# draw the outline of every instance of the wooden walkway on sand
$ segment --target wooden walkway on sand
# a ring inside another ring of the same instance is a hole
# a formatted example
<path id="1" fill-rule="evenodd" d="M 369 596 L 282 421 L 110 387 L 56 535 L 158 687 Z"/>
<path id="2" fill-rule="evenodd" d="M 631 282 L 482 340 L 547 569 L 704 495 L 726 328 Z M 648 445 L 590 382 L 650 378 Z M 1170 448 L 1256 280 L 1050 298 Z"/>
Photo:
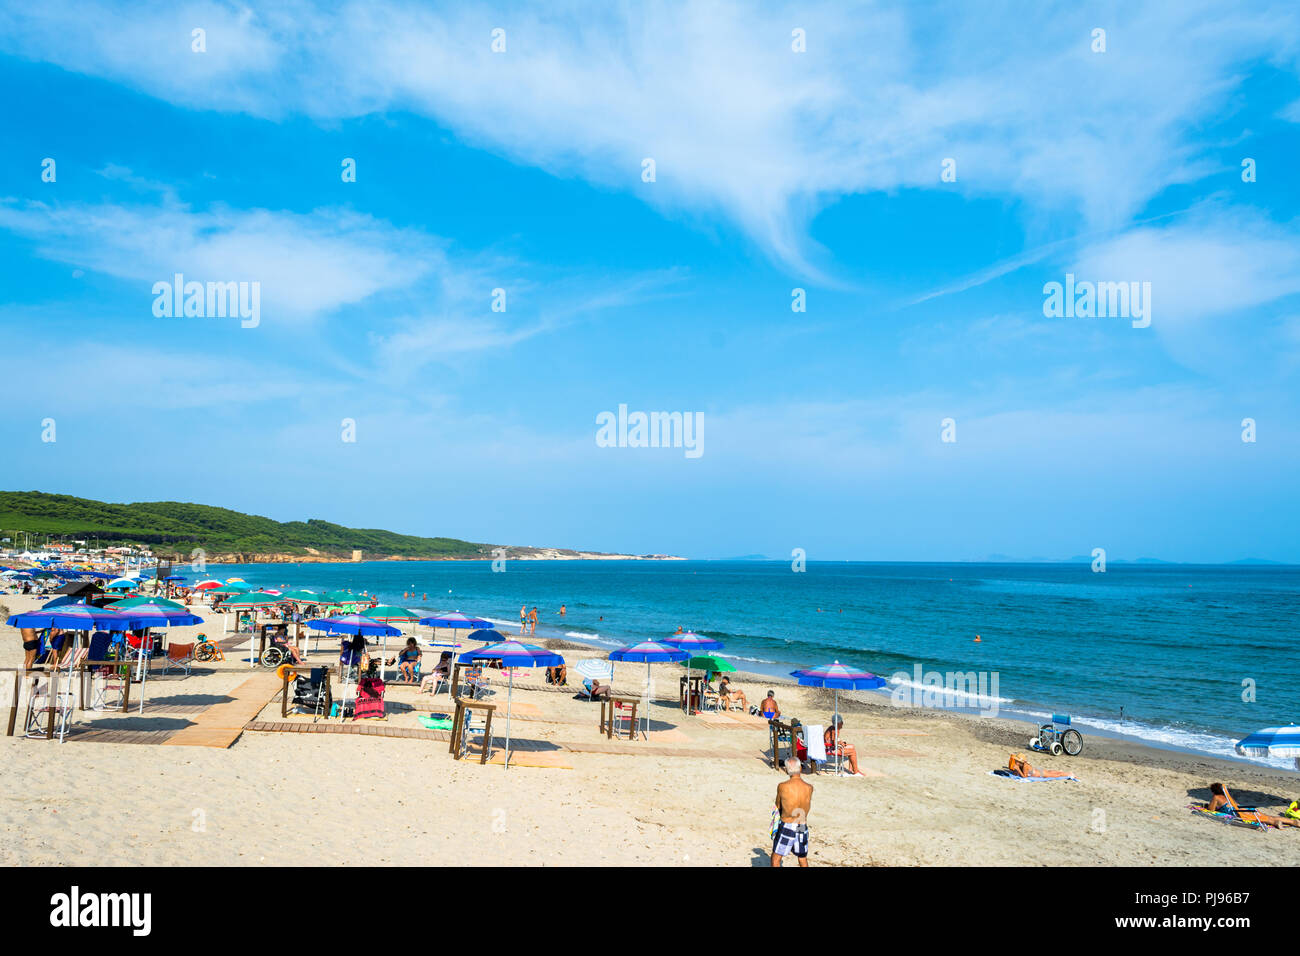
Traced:
<path id="1" fill-rule="evenodd" d="M 282 682 L 274 673 L 262 672 L 253 675 L 229 692 L 230 700 L 210 706 L 197 716 L 191 725 L 177 730 L 160 743 L 171 746 L 203 746 L 224 749 L 230 747 L 243 731 L 246 725 L 257 716 L 282 688 Z"/>

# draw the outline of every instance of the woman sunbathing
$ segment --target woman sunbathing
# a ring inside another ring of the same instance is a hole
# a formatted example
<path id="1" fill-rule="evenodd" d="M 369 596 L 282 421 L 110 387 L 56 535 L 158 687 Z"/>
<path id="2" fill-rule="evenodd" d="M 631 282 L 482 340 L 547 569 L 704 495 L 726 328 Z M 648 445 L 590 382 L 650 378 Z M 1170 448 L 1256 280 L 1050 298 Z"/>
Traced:
<path id="1" fill-rule="evenodd" d="M 1300 828 L 1300 820 L 1276 816 L 1264 813 L 1254 808 L 1242 808 L 1238 806 L 1225 785 L 1216 781 L 1210 785 L 1211 798 L 1206 807 L 1208 812 L 1221 812 L 1238 817 L 1245 822 L 1252 823 L 1258 822 L 1279 828 L 1290 826 Z"/>
<path id="2" fill-rule="evenodd" d="M 391 666 L 395 661 L 399 661 L 399 674 L 402 680 L 415 683 L 415 665 L 422 658 L 422 653 L 414 637 L 409 637 L 404 648 L 395 658 L 388 660 L 386 666 Z"/>

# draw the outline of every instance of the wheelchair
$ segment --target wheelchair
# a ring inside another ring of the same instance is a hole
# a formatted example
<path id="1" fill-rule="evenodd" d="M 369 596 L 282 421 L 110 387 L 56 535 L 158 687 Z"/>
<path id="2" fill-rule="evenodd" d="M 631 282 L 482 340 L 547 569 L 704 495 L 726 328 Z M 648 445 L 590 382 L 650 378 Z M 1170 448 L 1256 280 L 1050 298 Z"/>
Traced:
<path id="1" fill-rule="evenodd" d="M 1070 716 L 1053 714 L 1051 723 L 1046 723 L 1040 726 L 1038 735 L 1029 740 L 1028 746 L 1037 751 L 1058 755 L 1063 752 L 1070 756 L 1076 756 L 1083 750 L 1083 739 L 1080 733 L 1069 726 L 1071 722 Z M 1057 725 L 1069 728 L 1064 730 L 1059 730 Z"/>
<path id="2" fill-rule="evenodd" d="M 224 654 L 216 643 L 203 634 L 197 635 L 198 640 L 194 649 L 194 659 L 199 662 L 207 662 L 215 660 L 225 660 Z"/>

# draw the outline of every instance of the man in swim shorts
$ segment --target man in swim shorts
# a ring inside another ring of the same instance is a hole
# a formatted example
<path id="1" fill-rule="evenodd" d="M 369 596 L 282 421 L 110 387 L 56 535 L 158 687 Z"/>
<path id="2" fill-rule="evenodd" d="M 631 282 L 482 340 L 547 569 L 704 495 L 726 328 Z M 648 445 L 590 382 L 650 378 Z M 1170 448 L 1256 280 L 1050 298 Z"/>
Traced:
<path id="1" fill-rule="evenodd" d="M 778 786 L 775 803 L 780 819 L 773 840 L 771 863 L 772 867 L 780 867 L 785 856 L 793 851 L 800 867 L 806 867 L 809 838 L 807 818 L 810 809 L 813 787 L 802 780 L 800 760 L 792 757 L 784 763 L 789 779 Z"/>
<path id="2" fill-rule="evenodd" d="M 24 654 L 24 662 L 23 666 L 25 670 L 30 669 L 34 662 L 40 648 L 40 638 L 35 628 L 22 628 L 21 632 Z"/>

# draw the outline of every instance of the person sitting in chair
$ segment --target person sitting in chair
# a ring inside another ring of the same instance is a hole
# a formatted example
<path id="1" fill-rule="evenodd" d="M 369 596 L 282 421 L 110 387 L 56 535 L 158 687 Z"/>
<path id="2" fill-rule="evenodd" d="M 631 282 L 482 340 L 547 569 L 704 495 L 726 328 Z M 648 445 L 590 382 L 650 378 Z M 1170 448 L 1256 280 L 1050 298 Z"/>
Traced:
<path id="1" fill-rule="evenodd" d="M 841 756 L 852 775 L 865 776 L 858 768 L 856 748 L 844 740 L 842 735 L 843 719 L 838 717 L 833 727 L 828 727 L 824 733 L 824 743 L 828 757 Z"/>
<path id="2" fill-rule="evenodd" d="M 744 693 L 738 689 L 732 689 L 729 678 L 724 675 L 719 679 L 718 694 L 721 706 L 725 709 L 729 708 L 732 703 L 738 703 L 743 711 L 748 705 Z"/>
<path id="3" fill-rule="evenodd" d="M 607 684 L 601 684 L 598 679 L 592 678 L 588 681 L 584 681 L 584 688 L 589 699 L 594 701 L 602 697 L 608 697 L 612 690 L 611 686 Z"/>
<path id="4" fill-rule="evenodd" d="M 391 666 L 395 661 L 399 661 L 399 674 L 401 678 L 412 683 L 416 681 L 415 670 L 416 663 L 422 659 L 422 653 L 414 637 L 409 637 L 404 648 L 399 653 L 397 657 L 388 661 L 386 666 Z"/>
<path id="5" fill-rule="evenodd" d="M 289 639 L 286 624 L 280 624 L 271 635 L 271 643 L 281 649 L 287 657 L 292 660 L 294 664 L 300 665 L 304 662 L 296 647 Z"/>
<path id="6" fill-rule="evenodd" d="M 547 667 L 545 676 L 546 682 L 558 686 L 563 686 L 567 685 L 567 666 L 562 665 L 554 667 Z"/>

